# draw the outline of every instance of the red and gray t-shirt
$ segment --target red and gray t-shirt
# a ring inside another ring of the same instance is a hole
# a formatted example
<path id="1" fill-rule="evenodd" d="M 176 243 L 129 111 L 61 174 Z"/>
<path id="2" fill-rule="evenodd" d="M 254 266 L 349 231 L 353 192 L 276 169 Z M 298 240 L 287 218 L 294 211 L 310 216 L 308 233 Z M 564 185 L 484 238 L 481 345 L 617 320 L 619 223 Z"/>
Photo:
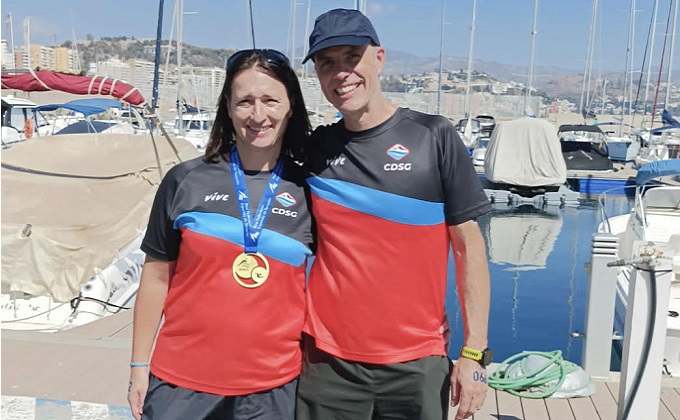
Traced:
<path id="1" fill-rule="evenodd" d="M 285 158 L 281 181 L 258 243 L 258 250 L 269 262 L 270 274 L 260 287 L 246 288 L 236 282 L 232 273 L 232 263 L 244 250 L 244 233 L 228 162 L 222 159 L 211 165 L 199 158 L 178 165 L 171 169 L 161 183 L 154 202 L 142 250 L 152 257 L 166 261 L 177 261 L 176 271 L 171 280 L 164 308 L 165 321 L 160 330 L 151 363 L 151 372 L 167 382 L 194 390 L 222 395 L 242 395 L 278 387 L 299 376 L 301 365 L 300 338 L 305 312 L 305 266 L 313 248 L 312 225 L 304 180 L 306 172 L 291 160 Z M 254 214 L 270 176 L 270 172 L 245 173 L 250 205 Z"/>
<path id="2" fill-rule="evenodd" d="M 443 338 L 438 331 L 443 319 L 450 240 L 447 227 L 471 220 L 489 211 L 490 206 L 464 145 L 448 120 L 440 116 L 434 116 L 400 108 L 390 119 L 375 128 L 361 132 L 347 132 L 342 121 L 316 130 L 312 137 L 309 163 L 313 210 L 317 223 L 317 251 L 308 282 L 307 315 L 304 330 L 315 338 L 320 349 L 341 358 L 366 363 L 396 363 L 433 355 L 446 355 Z"/>

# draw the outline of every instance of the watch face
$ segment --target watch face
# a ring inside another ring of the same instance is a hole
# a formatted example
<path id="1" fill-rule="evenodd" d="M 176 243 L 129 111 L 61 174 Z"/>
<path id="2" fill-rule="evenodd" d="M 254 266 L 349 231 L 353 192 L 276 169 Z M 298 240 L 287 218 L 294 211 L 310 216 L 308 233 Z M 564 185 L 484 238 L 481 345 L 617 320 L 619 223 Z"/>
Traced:
<path id="1" fill-rule="evenodd" d="M 491 364 L 493 357 L 493 353 L 491 349 L 487 348 L 482 353 L 483 356 L 481 362 L 485 367 Z"/>

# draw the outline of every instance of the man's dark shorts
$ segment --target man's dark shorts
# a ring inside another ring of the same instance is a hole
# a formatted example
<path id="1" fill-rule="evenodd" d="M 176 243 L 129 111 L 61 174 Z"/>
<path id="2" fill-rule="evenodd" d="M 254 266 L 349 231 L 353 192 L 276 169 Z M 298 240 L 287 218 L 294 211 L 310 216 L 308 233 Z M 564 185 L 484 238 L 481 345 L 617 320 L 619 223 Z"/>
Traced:
<path id="1" fill-rule="evenodd" d="M 384 365 L 370 364 L 349 361 L 335 357 L 316 348 L 312 337 L 305 336 L 302 373 L 299 380 L 296 420 L 446 420 L 448 416 L 451 364 L 447 357 L 431 356 L 408 362 Z"/>
<path id="2" fill-rule="evenodd" d="M 144 402 L 142 420 L 295 420 L 295 394 L 298 380 L 296 379 L 275 389 L 242 396 L 224 396 L 194 391 L 173 385 L 151 375 L 148 391 Z"/>

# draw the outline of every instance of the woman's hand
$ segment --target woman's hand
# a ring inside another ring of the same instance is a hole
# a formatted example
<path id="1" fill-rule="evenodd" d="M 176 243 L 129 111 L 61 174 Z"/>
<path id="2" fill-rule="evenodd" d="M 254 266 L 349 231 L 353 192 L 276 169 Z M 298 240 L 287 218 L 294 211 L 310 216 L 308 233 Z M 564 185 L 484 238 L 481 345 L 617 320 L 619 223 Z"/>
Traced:
<path id="1" fill-rule="evenodd" d="M 131 372 L 128 393 L 128 400 L 132 414 L 135 420 L 140 420 L 142 415 L 142 411 L 146 394 L 149 386 L 149 375 L 147 367 L 132 367 Z"/>

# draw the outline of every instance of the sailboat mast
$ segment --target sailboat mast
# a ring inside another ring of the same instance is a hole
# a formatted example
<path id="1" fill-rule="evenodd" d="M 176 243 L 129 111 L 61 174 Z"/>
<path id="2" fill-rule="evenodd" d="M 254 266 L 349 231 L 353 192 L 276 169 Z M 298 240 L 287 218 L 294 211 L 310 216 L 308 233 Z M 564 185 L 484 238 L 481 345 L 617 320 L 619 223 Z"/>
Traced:
<path id="1" fill-rule="evenodd" d="M 582 93 L 581 92 L 580 104 L 579 108 L 581 111 L 585 109 L 586 105 L 589 104 L 590 88 L 593 55 L 595 31 L 598 5 L 598 0 L 593 0 L 593 7 L 592 11 L 588 45 L 586 60 L 584 69 Z"/>
<path id="2" fill-rule="evenodd" d="M 16 69 L 15 54 L 14 36 L 13 29 L 12 12 L 9 12 L 5 19 L 6 25 L 6 29 L 7 33 L 6 36 L 8 40 L 8 48 L 11 53 L 11 57 L 9 65 L 10 65 L 12 69 Z"/>
<path id="3" fill-rule="evenodd" d="M 177 28 L 177 56 L 178 78 L 177 104 L 179 123 L 179 135 L 181 136 L 185 134 L 184 128 L 183 115 L 182 91 L 182 42 L 183 30 L 182 26 L 183 16 L 183 0 L 177 0 L 176 6 L 177 8 L 177 21 L 178 19 Z"/>
<path id="4" fill-rule="evenodd" d="M 291 45 L 294 45 L 291 41 L 291 33 L 293 22 L 293 10 L 294 4 L 296 0 L 291 0 L 289 15 L 289 22 L 288 27 L 286 45 L 287 43 L 287 55 L 288 57 L 292 57 L 291 50 Z"/>
<path id="5" fill-rule="evenodd" d="M 307 7 L 305 27 L 304 44 L 304 49 L 303 54 L 306 54 L 309 49 L 309 43 L 308 39 L 309 33 L 310 22 L 311 0 L 307 0 Z M 306 79 L 306 74 L 307 64 L 302 64 L 302 77 Z"/>
<path id="6" fill-rule="evenodd" d="M 654 42 L 654 38 L 656 33 L 656 22 L 658 11 L 658 0 L 654 0 L 654 4 L 652 18 L 650 23 L 651 31 L 651 41 L 649 44 L 649 53 L 647 67 L 647 73 L 646 86 L 644 100 L 644 114 L 646 117 L 647 110 L 647 106 L 649 95 L 649 91 L 651 75 L 651 67 L 653 59 Z"/>
<path id="7" fill-rule="evenodd" d="M 605 77 L 602 84 L 602 99 L 601 110 L 601 114 L 604 115 L 605 108 L 606 94 L 606 90 L 607 80 Z"/>
<path id="8" fill-rule="evenodd" d="M 631 0 L 629 20 L 628 39 L 628 43 L 627 47 L 624 74 L 624 81 L 622 87 L 622 97 L 623 99 L 621 107 L 621 123 L 620 121 L 618 136 L 622 136 L 623 126 L 624 109 L 627 96 L 626 95 L 627 91 L 628 81 L 629 64 L 632 60 L 631 54 L 633 34 L 633 27 L 635 8 L 635 0 Z"/>
<path id="9" fill-rule="evenodd" d="M 445 8 L 446 0 L 442 0 L 441 20 L 440 33 L 439 57 L 438 72 L 438 79 L 437 102 L 437 114 L 440 114 L 441 97 L 442 77 L 442 64 L 443 48 L 445 13 Z"/>
<path id="10" fill-rule="evenodd" d="M 251 33 L 252 48 L 255 49 L 256 47 L 255 37 L 254 26 L 254 22 L 252 8 L 252 0 L 248 0 L 248 12 L 250 25 Z"/>
<path id="11" fill-rule="evenodd" d="M 674 16 L 673 21 L 673 26 L 671 34 L 671 41 L 669 55 L 669 63 L 667 73 L 667 87 L 664 106 L 664 109 L 668 109 L 668 105 L 670 100 L 671 84 L 671 72 L 673 59 L 673 55 L 675 43 L 675 38 L 677 21 L 678 9 L 678 1 L 680 0 L 675 0 Z"/>
<path id="12" fill-rule="evenodd" d="M 634 56 L 635 34 L 635 22 L 636 4 L 636 0 L 633 0 L 632 3 L 631 16 L 630 39 L 631 43 L 630 52 L 630 58 L 631 68 L 629 86 L 629 116 L 633 116 L 633 94 L 634 82 L 633 73 L 634 71 L 633 66 L 635 65 Z M 632 125 L 632 119 L 631 122 Z"/>
<path id="13" fill-rule="evenodd" d="M 527 85 L 527 89 L 525 97 L 524 110 L 527 111 L 531 104 L 531 93 L 533 81 L 535 44 L 537 33 L 537 22 L 538 4 L 538 0 L 535 0 L 534 5 L 533 25 L 531 35 L 530 51 L 528 71 Z"/>
<path id="14" fill-rule="evenodd" d="M 292 0 L 293 3 L 292 8 L 292 26 L 291 49 L 291 65 L 294 71 L 295 69 L 295 48 L 296 28 L 297 0 Z"/>
<path id="15" fill-rule="evenodd" d="M 25 61 L 27 64 L 26 68 L 30 69 L 32 68 L 31 64 L 30 43 L 30 18 L 26 17 L 23 21 L 23 31 L 24 49 L 24 53 Z M 75 41 L 75 35 L 74 38 Z"/>
<path id="16" fill-rule="evenodd" d="M 152 89 L 152 104 L 151 106 L 154 113 L 157 108 L 158 97 L 159 73 L 161 51 L 162 31 L 163 12 L 164 0 L 159 0 L 159 7 L 157 28 L 156 43 L 155 48 L 154 69 L 154 73 Z"/>
<path id="17" fill-rule="evenodd" d="M 468 59 L 467 78 L 465 100 L 465 113 L 468 118 L 472 117 L 471 116 L 470 109 L 470 96 L 472 79 L 473 59 L 473 52 L 474 38 L 476 22 L 476 5 L 477 1 L 474 0 L 472 7 L 472 14 L 470 30 L 470 38 Z"/>
<path id="18" fill-rule="evenodd" d="M 81 58 L 78 49 L 77 41 L 74 27 L 73 12 L 72 7 L 70 10 L 70 14 L 72 34 L 72 38 L 73 46 L 75 50 L 75 54 L 76 58 L 75 62 L 76 68 L 75 67 L 76 72 L 80 73 L 81 71 Z M 29 62 L 30 60 L 30 53 L 29 55 Z"/>

